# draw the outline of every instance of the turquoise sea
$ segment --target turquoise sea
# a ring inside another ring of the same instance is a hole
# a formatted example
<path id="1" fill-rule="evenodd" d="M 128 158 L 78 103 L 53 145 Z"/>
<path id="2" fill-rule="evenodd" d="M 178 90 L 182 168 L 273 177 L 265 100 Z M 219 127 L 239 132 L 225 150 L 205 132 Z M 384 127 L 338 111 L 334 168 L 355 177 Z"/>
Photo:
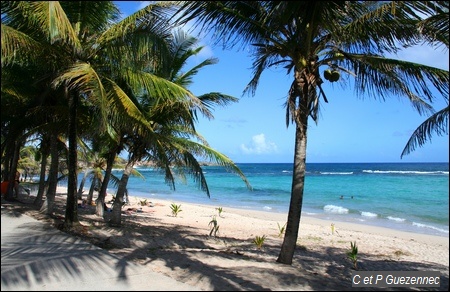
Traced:
<path id="1" fill-rule="evenodd" d="M 375 225 L 405 231 L 443 236 L 449 236 L 449 163 L 307 163 L 307 170 L 302 215 L 331 220 Z M 185 202 L 205 204 L 224 208 L 228 207 L 288 213 L 293 167 L 292 163 L 237 163 L 254 189 L 249 191 L 242 180 L 237 175 L 217 166 L 204 166 L 203 170 L 211 193 L 210 199 L 189 176 L 186 182 L 177 181 L 175 191 L 164 183 L 164 177 L 159 171 L 149 167 L 136 168 L 145 178 L 131 177 L 128 184 L 129 194 L 133 196 L 164 199 L 179 204 Z M 120 171 L 115 169 L 114 174 L 120 177 Z M 107 189 L 111 193 L 115 193 L 115 189 Z"/>

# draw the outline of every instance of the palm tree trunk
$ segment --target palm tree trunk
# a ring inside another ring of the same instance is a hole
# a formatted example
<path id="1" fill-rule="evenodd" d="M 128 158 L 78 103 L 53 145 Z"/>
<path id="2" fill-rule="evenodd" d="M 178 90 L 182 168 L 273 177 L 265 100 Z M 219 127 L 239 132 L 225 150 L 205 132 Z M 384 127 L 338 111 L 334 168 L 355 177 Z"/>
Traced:
<path id="1" fill-rule="evenodd" d="M 113 207 L 111 219 L 110 224 L 113 226 L 120 226 L 121 224 L 121 213 L 123 202 L 123 198 L 126 191 L 126 189 L 129 177 L 132 171 L 134 165 L 134 161 L 129 161 L 125 168 L 118 186 L 118 188 L 113 205 Z"/>
<path id="2" fill-rule="evenodd" d="M 47 183 L 46 182 L 46 174 L 47 160 L 50 153 L 49 148 L 49 141 L 47 137 L 44 137 L 42 140 L 41 150 L 42 156 L 41 160 L 41 164 L 39 180 L 39 185 L 37 194 L 35 199 L 34 200 L 33 204 L 38 207 L 41 207 L 42 201 L 43 196 L 46 190 Z"/>
<path id="3" fill-rule="evenodd" d="M 307 131 L 308 125 L 308 120 L 310 113 L 310 103 L 317 97 L 315 93 L 315 75 L 306 73 L 305 71 L 299 72 L 296 70 L 294 75 L 295 79 L 293 85 L 292 97 L 298 97 L 299 101 L 294 114 L 295 123 L 296 127 L 293 175 L 291 191 L 291 197 L 287 222 L 285 234 L 282 246 L 276 262 L 291 265 L 296 247 L 298 237 L 304 193 L 304 188 L 306 168 Z"/>
<path id="4" fill-rule="evenodd" d="M 91 205 L 92 203 L 93 197 L 95 186 L 93 182 L 92 182 L 90 186 L 86 201 L 87 205 Z M 99 215 L 102 216 L 102 215 L 103 214 Z M 98 205 L 98 202 L 97 203 Z"/>
<path id="5" fill-rule="evenodd" d="M 55 198 L 57 186 L 58 178 L 59 157 L 58 154 L 58 140 L 56 135 L 52 135 L 50 145 L 51 158 L 50 167 L 48 178 L 48 187 L 46 195 L 46 199 L 43 203 L 39 211 L 44 214 L 51 215 L 53 212 Z"/>
<path id="6" fill-rule="evenodd" d="M 97 202 L 97 207 L 99 203 L 100 205 L 101 203 L 101 211 L 99 207 L 96 208 L 96 213 L 97 215 L 102 217 L 103 215 L 103 208 L 104 200 L 106 196 L 107 189 L 111 175 L 112 170 L 115 158 L 116 158 L 116 153 L 117 149 L 115 147 L 114 149 L 110 151 L 107 157 L 106 169 L 105 172 L 100 191 L 98 195 Z"/>
<path id="7" fill-rule="evenodd" d="M 84 188 L 85 182 L 87 177 L 88 171 L 88 169 L 86 169 L 86 170 L 83 177 L 81 183 L 80 181 L 80 186 L 79 186 L 77 194 L 77 198 L 78 200 L 82 200 L 82 196 Z"/>
<path id="8" fill-rule="evenodd" d="M 297 126 L 296 131 L 295 148 L 293 172 L 293 177 L 291 193 L 291 198 L 285 234 L 281 250 L 278 257 L 277 262 L 291 265 L 294 254 L 298 237 L 298 234 L 300 223 L 304 191 L 304 184 L 306 169 L 306 149 L 307 141 L 306 136 L 300 128 L 302 126 Z"/>
<path id="9" fill-rule="evenodd" d="M 77 125 L 76 127 L 77 119 L 77 113 L 78 101 L 79 97 L 77 93 L 72 93 L 68 92 L 66 87 L 66 96 L 68 97 L 69 105 L 69 114 L 68 139 L 69 143 L 68 158 L 68 171 L 67 194 L 67 199 L 65 215 L 65 224 L 68 226 L 79 225 L 78 214 L 77 186 Z"/>
<path id="10" fill-rule="evenodd" d="M 10 171 L 8 179 L 9 183 L 6 196 L 6 199 L 10 201 L 14 200 L 14 195 L 15 189 L 18 190 L 15 188 L 16 180 L 15 182 L 17 169 L 20 154 L 21 142 L 19 141 L 15 141 L 14 144 L 14 148 L 13 157 L 11 163 Z M 15 193 L 16 197 L 18 198 L 18 193 Z"/>

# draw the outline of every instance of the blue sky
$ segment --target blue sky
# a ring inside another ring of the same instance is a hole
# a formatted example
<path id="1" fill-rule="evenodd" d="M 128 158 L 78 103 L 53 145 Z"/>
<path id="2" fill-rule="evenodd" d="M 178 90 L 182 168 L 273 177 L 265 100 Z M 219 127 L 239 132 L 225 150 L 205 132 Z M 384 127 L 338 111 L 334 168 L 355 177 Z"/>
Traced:
<path id="1" fill-rule="evenodd" d="M 200 119 L 196 130 L 207 139 L 210 146 L 231 158 L 235 163 L 293 162 L 295 130 L 292 124 L 286 128 L 284 103 L 293 77 L 283 69 L 270 69 L 264 72 L 260 79 L 255 95 L 242 95 L 244 89 L 252 77 L 252 58 L 244 52 L 236 49 L 223 51 L 220 47 L 213 47 L 206 39 L 201 42 L 205 47 L 200 55 L 189 66 L 208 57 L 219 58 L 218 64 L 206 67 L 195 76 L 193 84 L 189 89 L 196 95 L 212 92 L 219 92 L 238 97 L 239 102 L 214 109 L 214 120 Z M 322 103 L 318 124 L 310 120 L 308 132 L 307 161 L 311 163 L 332 162 L 449 162 L 449 137 L 433 135 L 427 143 L 401 159 L 400 154 L 412 133 L 427 117 L 419 115 L 407 100 L 393 96 L 384 101 L 365 96 L 359 99 L 351 88 L 342 89 L 339 85 L 326 82 L 324 89 L 329 102 Z M 449 53 L 441 47 L 436 49 L 420 45 L 396 56 L 401 59 L 425 64 L 447 70 L 449 69 Z M 149 3 L 141 1 L 116 1 L 125 17 Z M 440 98 L 434 105 L 436 111 L 446 107 L 445 98 Z"/>

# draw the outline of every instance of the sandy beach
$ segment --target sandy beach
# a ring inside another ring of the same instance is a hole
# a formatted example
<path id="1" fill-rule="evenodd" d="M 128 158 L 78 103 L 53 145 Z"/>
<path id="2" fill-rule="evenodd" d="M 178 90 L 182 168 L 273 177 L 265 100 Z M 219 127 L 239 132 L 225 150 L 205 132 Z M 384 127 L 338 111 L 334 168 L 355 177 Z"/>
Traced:
<path id="1" fill-rule="evenodd" d="M 351 278 L 354 271 L 436 271 L 441 273 L 440 288 L 410 288 L 406 290 L 448 290 L 449 268 L 449 238 L 403 232 L 372 226 L 328 221 L 302 216 L 297 248 L 292 265 L 280 264 L 276 262 L 283 238 L 280 234 L 280 227 L 286 223 L 287 214 L 225 208 L 219 212 L 220 207 L 168 201 L 148 199 L 130 196 L 130 203 L 122 208 L 122 227 L 116 228 L 107 226 L 108 212 L 103 219 L 95 215 L 95 205 L 79 209 L 79 218 L 82 226 L 69 232 L 99 246 L 120 257 L 148 267 L 155 271 L 204 290 L 234 291 L 279 290 L 361 290 L 352 286 Z M 9 208 L 16 208 L 40 220 L 48 221 L 56 227 L 61 225 L 64 214 L 65 195 L 64 188 L 59 188 L 56 203 L 55 215 L 50 218 L 41 214 L 29 204 L 35 198 L 18 198 L 23 204 L 17 203 L 7 204 Z M 356 242 L 358 249 L 356 270 L 347 255 L 351 242 Z M 255 237 L 265 238 L 260 250 L 254 242 Z M 175 216 L 171 208 L 172 204 L 180 206 L 181 211 Z M 219 228 L 214 232 L 211 221 L 215 219 Z M 363 288 L 367 290 L 376 290 L 380 288 Z M 112 196 L 108 195 L 106 201 L 110 201 Z"/>

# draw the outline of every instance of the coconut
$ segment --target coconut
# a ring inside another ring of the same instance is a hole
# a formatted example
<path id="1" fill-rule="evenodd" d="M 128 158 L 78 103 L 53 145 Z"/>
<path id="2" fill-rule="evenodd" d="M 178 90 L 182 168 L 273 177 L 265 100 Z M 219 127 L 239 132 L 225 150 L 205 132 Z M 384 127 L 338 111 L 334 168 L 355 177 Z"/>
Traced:
<path id="1" fill-rule="evenodd" d="M 305 58 L 301 58 L 301 60 L 300 61 L 302 66 L 305 67 L 309 64 L 308 63 L 306 59 Z"/>
<path id="2" fill-rule="evenodd" d="M 327 80 L 331 80 L 330 79 L 332 75 L 332 73 L 330 69 L 326 69 L 328 70 L 325 70 L 323 74 L 325 79 Z"/>
<path id="3" fill-rule="evenodd" d="M 331 72 L 330 82 L 331 80 L 331 82 L 335 82 L 339 80 L 340 76 L 340 75 L 339 71 L 335 71 L 335 70 Z"/>

